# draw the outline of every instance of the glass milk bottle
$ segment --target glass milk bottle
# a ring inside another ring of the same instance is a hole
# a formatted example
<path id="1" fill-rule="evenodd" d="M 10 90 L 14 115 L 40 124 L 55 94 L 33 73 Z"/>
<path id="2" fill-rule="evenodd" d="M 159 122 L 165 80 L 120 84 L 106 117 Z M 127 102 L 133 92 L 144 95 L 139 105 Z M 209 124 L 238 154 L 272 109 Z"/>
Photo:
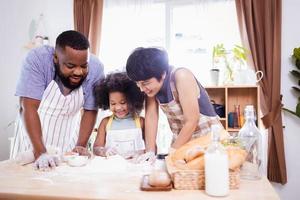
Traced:
<path id="1" fill-rule="evenodd" d="M 255 121 L 256 117 L 255 115 L 254 106 L 252 105 L 247 105 L 245 108 L 244 113 L 245 123 L 241 129 L 240 130 L 238 136 L 241 142 L 243 147 L 244 147 L 248 154 L 245 161 L 242 166 L 241 173 L 241 178 L 253 180 L 260 179 L 262 174 L 262 141 L 262 137 L 260 132 L 256 125 Z"/>
<path id="2" fill-rule="evenodd" d="M 226 151 L 222 144 L 220 142 L 220 134 L 221 128 L 217 125 L 212 125 L 211 129 L 212 135 L 212 141 L 205 153 L 205 189 L 207 194 L 213 196 L 225 196 L 229 194 L 229 175 L 228 156 Z"/>

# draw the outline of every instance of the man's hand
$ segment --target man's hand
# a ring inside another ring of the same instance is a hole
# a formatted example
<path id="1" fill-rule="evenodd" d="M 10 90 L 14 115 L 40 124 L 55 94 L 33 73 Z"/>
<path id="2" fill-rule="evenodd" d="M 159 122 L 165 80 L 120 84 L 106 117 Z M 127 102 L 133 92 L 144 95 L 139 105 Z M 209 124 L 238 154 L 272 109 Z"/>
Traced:
<path id="1" fill-rule="evenodd" d="M 35 169 L 43 171 L 49 171 L 49 170 L 54 168 L 59 165 L 59 160 L 58 156 L 52 155 L 47 154 L 49 153 L 42 153 L 37 159 L 34 164 Z"/>
<path id="2" fill-rule="evenodd" d="M 143 163 L 150 162 L 148 163 L 153 164 L 155 162 L 156 158 L 156 156 L 154 152 L 153 151 L 149 151 L 145 153 L 140 155 L 136 158 L 135 163 Z"/>
<path id="3" fill-rule="evenodd" d="M 82 146 L 75 146 L 75 148 L 71 151 L 78 153 L 79 155 L 88 156 L 90 158 L 91 157 L 91 153 L 87 150 L 88 149 Z"/>

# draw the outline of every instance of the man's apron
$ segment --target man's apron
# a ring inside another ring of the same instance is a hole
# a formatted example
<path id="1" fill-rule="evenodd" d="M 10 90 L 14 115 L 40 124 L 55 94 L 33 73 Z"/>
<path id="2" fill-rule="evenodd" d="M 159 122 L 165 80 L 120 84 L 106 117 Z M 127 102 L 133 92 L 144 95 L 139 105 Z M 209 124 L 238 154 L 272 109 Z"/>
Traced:
<path id="1" fill-rule="evenodd" d="M 136 128 L 127 129 L 121 130 L 111 130 L 111 125 L 113 121 L 113 114 L 109 119 L 106 128 L 106 142 L 105 147 L 107 148 L 112 147 L 116 149 L 118 153 L 119 154 L 126 157 L 129 157 L 134 155 L 136 151 L 143 150 L 145 149 L 145 143 L 144 143 L 142 131 L 139 117 L 134 118 L 135 122 Z"/>
<path id="2" fill-rule="evenodd" d="M 71 151 L 74 147 L 76 143 L 78 138 L 80 122 L 81 116 L 79 112 L 83 105 L 84 101 L 83 91 L 82 86 L 72 92 L 66 96 L 62 94 L 57 83 L 53 79 L 44 92 L 38 111 L 42 129 L 43 141 L 44 145 L 47 146 L 57 147 L 61 152 Z M 18 153 L 27 151 L 33 149 L 30 139 L 23 123 L 22 116 L 21 118 L 20 113 L 16 121 L 15 132 L 15 136 L 12 149 L 12 153 L 9 158 L 15 158 Z"/>

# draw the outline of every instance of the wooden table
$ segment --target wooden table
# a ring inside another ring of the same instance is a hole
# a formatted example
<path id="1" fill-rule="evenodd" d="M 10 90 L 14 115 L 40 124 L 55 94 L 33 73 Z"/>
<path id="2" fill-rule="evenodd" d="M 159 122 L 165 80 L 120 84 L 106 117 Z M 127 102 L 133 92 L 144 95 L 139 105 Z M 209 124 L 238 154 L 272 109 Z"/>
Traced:
<path id="1" fill-rule="evenodd" d="M 189 200 L 202 199 L 200 200 L 212 199 L 261 200 L 265 199 L 272 200 L 279 200 L 278 196 L 267 179 L 264 177 L 258 181 L 251 181 L 241 180 L 240 190 L 231 190 L 229 196 L 221 198 L 216 198 L 206 195 L 204 191 L 200 190 L 173 190 L 165 192 L 144 192 L 139 189 L 141 178 L 145 173 L 149 172 L 149 166 L 133 165 L 119 159 L 112 160 L 96 157 L 83 167 L 70 167 L 65 163 L 50 172 L 40 172 L 33 169 L 32 165 L 20 166 L 9 160 L 0 162 L 0 199 L 28 199 L 32 200 L 37 199 L 128 199 L 161 200 L 176 199 Z"/>

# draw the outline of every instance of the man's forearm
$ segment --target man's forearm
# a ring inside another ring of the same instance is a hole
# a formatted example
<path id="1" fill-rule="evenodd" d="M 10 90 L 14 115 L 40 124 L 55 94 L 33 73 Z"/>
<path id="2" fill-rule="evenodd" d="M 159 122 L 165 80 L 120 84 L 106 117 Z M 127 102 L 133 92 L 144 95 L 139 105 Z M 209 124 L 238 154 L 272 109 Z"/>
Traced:
<path id="1" fill-rule="evenodd" d="M 35 158 L 38 158 L 41 154 L 46 152 L 46 150 L 45 146 L 43 142 L 42 132 L 40 120 L 37 110 L 29 108 L 28 109 L 24 109 L 22 112 L 22 114 L 24 121 L 25 126 L 30 139 L 33 147 L 34 153 Z"/>
<path id="2" fill-rule="evenodd" d="M 84 110 L 83 113 L 81 120 L 80 126 L 79 137 L 77 141 L 77 146 L 81 146 L 86 147 L 88 140 L 92 132 L 96 121 L 97 115 L 97 111 L 94 111 Z"/>

